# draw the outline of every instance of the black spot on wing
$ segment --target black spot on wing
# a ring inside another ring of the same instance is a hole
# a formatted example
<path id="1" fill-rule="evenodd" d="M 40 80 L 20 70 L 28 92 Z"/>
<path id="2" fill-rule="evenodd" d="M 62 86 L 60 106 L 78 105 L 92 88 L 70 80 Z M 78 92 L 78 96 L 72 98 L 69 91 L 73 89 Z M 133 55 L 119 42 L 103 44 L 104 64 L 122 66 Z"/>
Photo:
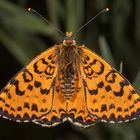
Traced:
<path id="1" fill-rule="evenodd" d="M 87 55 L 85 55 L 84 59 L 85 57 L 85 60 L 89 61 L 90 59 L 91 58 Z"/>
<path id="2" fill-rule="evenodd" d="M 118 107 L 117 110 L 117 112 L 122 112 L 122 108 L 120 107 Z"/>
<path id="3" fill-rule="evenodd" d="M 106 104 L 102 104 L 104 105 L 101 105 L 101 112 L 107 111 L 107 107 Z"/>
<path id="4" fill-rule="evenodd" d="M 140 102 L 140 98 L 137 98 L 134 102 L 134 104 L 138 104 L 136 103 Z"/>
<path id="5" fill-rule="evenodd" d="M 33 86 L 29 84 L 27 88 L 31 91 L 33 90 Z"/>
<path id="6" fill-rule="evenodd" d="M 10 105 L 6 103 L 5 106 L 9 108 L 10 106 Z"/>
<path id="7" fill-rule="evenodd" d="M 116 78 L 115 70 L 111 70 L 107 75 L 106 73 L 105 80 L 109 83 L 114 83 Z"/>
<path id="8" fill-rule="evenodd" d="M 96 107 L 94 111 L 95 112 L 99 112 L 99 111 Z"/>
<path id="9" fill-rule="evenodd" d="M 104 64 L 96 59 L 95 59 L 90 63 L 89 64 L 89 65 L 83 67 L 85 75 L 87 76 L 87 78 L 91 79 L 92 77 L 96 77 L 97 75 L 101 75 L 104 71 Z M 92 69 L 92 66 L 96 65 L 97 62 L 99 66 L 99 71 L 94 71 L 96 70 Z M 87 63 L 89 62 L 85 62 L 88 60 L 84 59 L 83 61 L 85 65 Z"/>
<path id="10" fill-rule="evenodd" d="M 37 81 L 35 81 L 34 84 L 35 87 L 38 88 L 41 86 L 41 82 Z"/>
<path id="11" fill-rule="evenodd" d="M 130 109 L 134 108 L 134 104 L 130 106 L 129 109 Z"/>
<path id="12" fill-rule="evenodd" d="M 30 109 L 30 106 L 28 102 L 25 102 L 24 104 L 24 108 Z"/>
<path id="13" fill-rule="evenodd" d="M 124 112 L 128 112 L 129 111 L 127 107 L 126 109 L 125 107 Z"/>
<path id="14" fill-rule="evenodd" d="M 112 109 L 115 109 L 115 105 L 114 104 L 110 104 L 109 107 L 110 111 Z"/>
<path id="15" fill-rule="evenodd" d="M 0 96 L 0 101 L 4 103 L 5 103 L 5 99 L 1 97 Z"/>
<path id="16" fill-rule="evenodd" d="M 44 58 L 40 59 L 42 60 L 42 63 L 46 65 L 47 67 L 48 63 Z"/>
<path id="17" fill-rule="evenodd" d="M 30 72 L 26 69 L 24 69 L 24 71 L 22 75 L 23 76 L 24 82 L 31 82 L 33 80 L 33 76 L 31 72 Z"/>
<path id="18" fill-rule="evenodd" d="M 34 69 L 34 72 L 38 74 L 44 73 L 42 72 L 44 71 L 41 71 L 38 69 L 38 65 L 39 61 L 42 61 L 40 60 L 39 60 L 33 65 Z"/>
<path id="19" fill-rule="evenodd" d="M 99 89 L 104 87 L 104 82 L 102 81 L 97 84 L 97 88 L 93 89 L 89 89 L 87 84 L 86 81 L 84 82 L 86 87 L 87 87 L 88 91 L 91 95 L 97 95 L 99 91 L 98 92 Z"/>
<path id="20" fill-rule="evenodd" d="M 46 89 L 40 88 L 40 93 L 43 94 L 47 94 L 45 95 L 49 94 L 50 90 L 51 89 Z"/>
<path id="21" fill-rule="evenodd" d="M 33 103 L 35 104 L 32 104 L 32 106 L 31 110 L 34 111 L 38 112 L 38 108 L 37 104 Z"/>
<path id="22" fill-rule="evenodd" d="M 124 87 L 129 85 L 128 84 L 126 81 L 127 80 L 123 81 L 122 81 L 119 83 L 120 87 L 120 91 L 113 91 L 114 95 L 117 96 L 123 96 L 124 92 Z"/>
<path id="23" fill-rule="evenodd" d="M 93 90 L 89 89 L 88 90 L 91 95 L 97 95 L 98 93 L 98 89 L 91 89 Z"/>
<path id="24" fill-rule="evenodd" d="M 20 90 L 19 85 L 19 81 L 15 79 L 14 79 L 10 81 L 10 84 L 15 86 L 15 90 L 17 95 L 22 96 L 26 93 L 25 92 L 24 90 L 22 91 Z"/>
<path id="25" fill-rule="evenodd" d="M 53 58 L 52 54 L 51 56 L 50 54 L 48 57 L 49 60 L 52 60 Z"/>
<path id="26" fill-rule="evenodd" d="M 17 111 L 22 111 L 22 107 L 20 106 L 18 106 L 17 109 Z"/>
<path id="27" fill-rule="evenodd" d="M 40 111 L 41 112 L 47 112 L 48 109 L 47 108 L 43 109 L 45 108 L 41 108 Z"/>
<path id="28" fill-rule="evenodd" d="M 9 109 L 14 112 L 15 112 L 15 109 L 12 107 Z"/>
<path id="29" fill-rule="evenodd" d="M 112 90 L 110 85 L 107 85 L 105 88 L 106 91 L 108 92 Z"/>
<path id="30" fill-rule="evenodd" d="M 84 72 L 85 74 L 88 78 L 92 76 L 94 72 L 90 66 L 85 66 L 84 68 Z"/>
<path id="31" fill-rule="evenodd" d="M 99 75 L 103 74 L 104 70 L 104 64 L 98 60 L 96 59 L 94 59 L 90 64 L 90 66 L 95 65 L 97 64 L 95 63 L 99 63 L 100 65 L 100 70 L 98 71 L 93 71 L 98 75 Z"/>
<path id="32" fill-rule="evenodd" d="M 103 88 L 104 86 L 104 82 L 102 81 L 98 83 L 97 86 L 99 88 Z"/>
<path id="33" fill-rule="evenodd" d="M 34 71 L 35 73 L 40 74 L 44 72 L 44 70 L 43 69 L 39 69 L 39 63 L 43 63 L 41 64 L 46 65 L 46 68 L 48 66 L 48 62 L 43 58 L 39 60 L 33 65 Z"/>
<path id="34" fill-rule="evenodd" d="M 115 121 L 116 120 L 115 115 L 116 114 L 112 113 L 109 118 L 109 121 Z"/>
<path id="35" fill-rule="evenodd" d="M 128 100 L 131 100 L 132 96 L 130 93 L 128 96 Z"/>
<path id="36" fill-rule="evenodd" d="M 55 67 L 50 65 L 48 65 L 45 70 L 46 71 L 44 71 L 47 76 L 52 76 L 53 75 L 55 71 Z"/>
<path id="37" fill-rule="evenodd" d="M 25 113 L 23 117 L 23 119 L 27 120 L 31 118 L 29 116 L 28 113 Z"/>

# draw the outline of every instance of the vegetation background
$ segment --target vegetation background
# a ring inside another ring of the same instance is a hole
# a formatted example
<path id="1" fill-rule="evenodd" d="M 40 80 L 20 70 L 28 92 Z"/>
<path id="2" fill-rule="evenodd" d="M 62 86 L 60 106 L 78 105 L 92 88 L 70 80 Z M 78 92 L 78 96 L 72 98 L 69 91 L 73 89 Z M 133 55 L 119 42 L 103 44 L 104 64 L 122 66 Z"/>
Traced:
<path id="1" fill-rule="evenodd" d="M 59 33 L 35 14 L 27 11 L 29 7 L 33 8 L 50 21 L 57 27 L 64 32 L 67 31 L 71 31 L 75 32 L 78 28 L 104 8 L 108 7 L 110 8 L 110 12 L 103 15 L 87 26 L 77 35 L 77 40 L 79 44 L 84 44 L 102 56 L 125 75 L 135 86 L 138 92 L 140 89 L 140 0 L 89 0 L 40 0 L 42 1 L 34 0 L 0 0 L 0 85 L 1 89 L 10 79 L 16 73 L 24 66 L 30 62 L 36 55 L 53 45 L 57 43 L 61 43 L 62 39 Z M 109 124 L 99 123 L 87 129 L 76 127 L 69 123 L 65 123 L 52 128 L 43 128 L 32 123 L 29 124 L 17 123 L 0 118 L 0 140 L 18 140 L 16 139 L 24 140 L 69 140 L 140 140 L 140 119 L 129 123 L 121 124 Z"/>

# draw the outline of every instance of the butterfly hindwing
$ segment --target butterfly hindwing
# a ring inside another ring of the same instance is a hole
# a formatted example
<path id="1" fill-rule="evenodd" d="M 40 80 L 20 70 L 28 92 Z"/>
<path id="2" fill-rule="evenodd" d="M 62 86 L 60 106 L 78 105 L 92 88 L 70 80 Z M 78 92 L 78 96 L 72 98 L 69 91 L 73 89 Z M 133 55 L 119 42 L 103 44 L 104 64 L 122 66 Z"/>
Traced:
<path id="1" fill-rule="evenodd" d="M 17 121 L 25 122 L 38 120 L 39 119 L 45 114 L 46 114 L 50 111 L 52 107 L 53 95 L 53 88 L 55 80 L 54 80 L 57 73 L 57 66 L 55 63 L 55 57 L 54 59 L 53 55 L 55 52 L 56 47 L 53 47 L 44 52 L 36 58 L 28 65 L 15 76 L 5 87 L 1 92 L 0 95 L 0 115 L 5 118 Z"/>
<path id="2" fill-rule="evenodd" d="M 114 69 L 106 62 L 100 57 L 94 53 L 90 50 L 83 46 L 81 48 L 83 52 L 82 59 L 81 68 L 81 73 L 83 78 L 83 82 L 84 88 L 85 89 L 84 93 L 86 97 L 86 105 L 88 110 L 91 115 L 98 117 L 98 120 L 102 120 L 101 121 L 113 123 L 114 122 L 126 122 L 137 118 L 140 114 L 140 98 L 128 80 L 123 77 L 119 72 Z"/>

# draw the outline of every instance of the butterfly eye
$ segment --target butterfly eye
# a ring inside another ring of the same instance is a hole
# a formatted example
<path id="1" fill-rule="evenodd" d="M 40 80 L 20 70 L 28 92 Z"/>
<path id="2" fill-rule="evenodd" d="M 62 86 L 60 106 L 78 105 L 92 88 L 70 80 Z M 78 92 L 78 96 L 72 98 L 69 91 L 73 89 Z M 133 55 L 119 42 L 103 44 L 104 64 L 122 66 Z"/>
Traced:
<path id="1" fill-rule="evenodd" d="M 71 37 L 71 40 L 75 40 L 75 37 Z"/>
<path id="2" fill-rule="evenodd" d="M 68 40 L 70 38 L 68 37 L 64 37 L 64 40 Z"/>

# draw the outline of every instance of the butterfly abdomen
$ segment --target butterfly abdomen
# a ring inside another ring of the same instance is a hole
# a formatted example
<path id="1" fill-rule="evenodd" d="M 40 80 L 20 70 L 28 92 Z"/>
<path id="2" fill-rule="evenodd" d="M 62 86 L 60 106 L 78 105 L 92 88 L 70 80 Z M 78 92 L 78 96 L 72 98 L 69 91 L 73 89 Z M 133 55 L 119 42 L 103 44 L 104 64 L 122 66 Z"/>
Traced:
<path id="1" fill-rule="evenodd" d="M 68 77 L 64 77 L 64 79 L 62 80 L 60 85 L 62 97 L 66 100 L 71 100 L 71 97 L 72 99 L 74 92 L 75 94 L 75 82 L 72 78 Z"/>

